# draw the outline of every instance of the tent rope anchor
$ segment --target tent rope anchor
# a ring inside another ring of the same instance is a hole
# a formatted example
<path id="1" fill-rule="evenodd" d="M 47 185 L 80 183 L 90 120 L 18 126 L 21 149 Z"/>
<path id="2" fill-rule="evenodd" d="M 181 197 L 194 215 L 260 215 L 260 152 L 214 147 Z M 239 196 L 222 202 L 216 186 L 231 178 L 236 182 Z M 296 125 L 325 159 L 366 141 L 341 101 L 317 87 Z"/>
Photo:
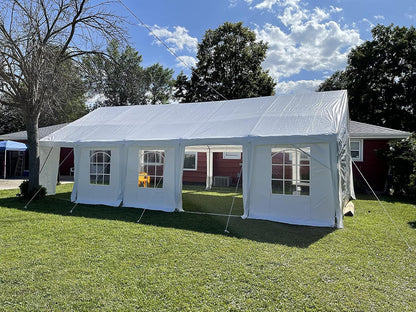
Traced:
<path id="1" fill-rule="evenodd" d="M 79 203 L 75 203 L 75 204 L 69 212 L 71 214 L 72 214 L 75 208 L 78 204 Z"/>
<path id="2" fill-rule="evenodd" d="M 144 208 L 140 216 L 140 217 L 136 222 L 136 223 L 140 223 L 141 220 L 143 216 L 145 211 L 146 211 L 146 207 L 145 210 Z"/>

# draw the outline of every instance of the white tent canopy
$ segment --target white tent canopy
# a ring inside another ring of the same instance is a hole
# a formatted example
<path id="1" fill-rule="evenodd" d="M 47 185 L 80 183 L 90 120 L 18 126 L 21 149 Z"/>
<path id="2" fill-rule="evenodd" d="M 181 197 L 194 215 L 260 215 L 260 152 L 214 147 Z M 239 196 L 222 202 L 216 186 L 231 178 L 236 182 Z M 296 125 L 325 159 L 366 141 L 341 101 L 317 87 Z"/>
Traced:
<path id="1" fill-rule="evenodd" d="M 75 154 L 75 181 L 72 197 L 74 202 L 129 206 L 168 211 L 182 210 L 181 198 L 183 161 L 185 150 L 230 149 L 243 151 L 243 179 L 244 217 L 264 219 L 299 224 L 342 227 L 342 208 L 351 193 L 351 163 L 349 157 L 347 92 L 342 90 L 301 95 L 287 95 L 214 102 L 145 106 L 107 107 L 98 109 L 46 137 L 41 140 L 41 159 L 46 162 L 41 175 L 41 183 L 47 187 L 49 193 L 53 193 L 60 147 L 73 147 Z"/>

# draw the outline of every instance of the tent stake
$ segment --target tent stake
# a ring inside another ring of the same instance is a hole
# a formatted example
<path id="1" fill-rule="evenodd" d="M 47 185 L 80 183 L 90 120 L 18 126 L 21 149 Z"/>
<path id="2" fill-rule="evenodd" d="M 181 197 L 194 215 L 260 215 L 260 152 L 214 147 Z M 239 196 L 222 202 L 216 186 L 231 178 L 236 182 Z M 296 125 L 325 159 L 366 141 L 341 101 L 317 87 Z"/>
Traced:
<path id="1" fill-rule="evenodd" d="M 74 209 L 78 204 L 79 203 L 75 203 L 75 204 L 69 212 L 71 214 L 72 214 Z"/>
<path id="2" fill-rule="evenodd" d="M 142 211 L 140 218 L 136 221 L 136 223 L 140 223 L 141 220 L 143 216 L 145 211 L 147 210 L 145 209 L 143 209 L 143 213 Z"/>

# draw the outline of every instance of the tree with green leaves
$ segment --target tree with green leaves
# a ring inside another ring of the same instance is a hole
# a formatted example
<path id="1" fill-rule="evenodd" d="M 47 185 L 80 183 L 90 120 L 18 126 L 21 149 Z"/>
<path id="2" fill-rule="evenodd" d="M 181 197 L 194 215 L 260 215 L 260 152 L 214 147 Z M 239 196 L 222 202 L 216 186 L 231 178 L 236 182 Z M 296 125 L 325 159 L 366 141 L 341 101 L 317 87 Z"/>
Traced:
<path id="1" fill-rule="evenodd" d="M 86 70 L 86 79 L 89 89 L 93 93 L 102 93 L 105 98 L 104 103 L 100 103 L 101 106 L 120 106 L 136 104 L 146 104 L 146 93 L 148 89 L 148 83 L 145 71 L 141 65 L 142 57 L 133 47 L 127 46 L 122 50 L 119 41 L 111 40 L 108 45 L 105 54 L 86 55 L 83 59 L 83 65 Z"/>
<path id="2" fill-rule="evenodd" d="M 416 197 L 416 134 L 414 134 L 406 139 L 390 143 L 390 148 L 387 150 L 379 151 L 380 156 L 385 159 L 386 159 L 390 167 L 390 176 L 388 188 L 395 195 L 406 195 Z"/>
<path id="3" fill-rule="evenodd" d="M 54 95 L 59 86 L 62 68 L 67 61 L 95 51 L 90 44 L 102 37 L 109 38 L 123 38 L 123 32 L 119 26 L 121 18 L 110 13 L 105 3 L 91 3 L 87 0 L 3 0 L 0 7 L 0 78 L 3 82 L 0 87 L 0 105 L 17 108 L 24 120 L 28 138 L 29 156 L 29 192 L 39 187 L 39 150 L 38 123 L 40 117 L 53 100 Z"/>
<path id="4" fill-rule="evenodd" d="M 174 90 L 175 88 L 174 94 L 174 98 L 179 102 L 185 102 L 187 97 L 187 91 L 189 88 L 189 84 L 188 77 L 181 70 L 181 72 L 177 77 L 174 83 Z"/>
<path id="5" fill-rule="evenodd" d="M 392 128 L 408 131 L 416 131 L 416 120 L 415 116 L 416 108 L 416 31 L 414 27 L 399 27 L 378 25 L 372 29 L 373 40 L 367 41 L 351 50 L 348 57 L 348 64 L 345 70 L 336 72 L 319 87 L 318 91 L 324 91 L 338 89 L 348 89 L 349 104 L 351 118 L 355 120 Z"/>
<path id="6" fill-rule="evenodd" d="M 193 102 L 243 98 L 272 95 L 274 93 L 275 83 L 268 73 L 268 72 L 262 69 L 261 65 L 266 56 L 266 52 L 268 48 L 267 44 L 261 41 L 257 41 L 255 33 L 247 27 L 243 27 L 242 22 L 236 23 L 231 23 L 227 22 L 213 30 L 207 30 L 202 40 L 198 45 L 197 58 L 198 60 L 195 68 L 192 69 L 192 74 L 189 83 L 184 84 L 180 87 L 186 88 L 186 92 L 184 101 Z"/>
<path id="7" fill-rule="evenodd" d="M 163 66 L 157 63 L 146 68 L 146 73 L 148 81 L 149 86 L 149 90 L 147 98 L 149 104 L 167 104 L 173 95 L 173 87 L 175 82 L 173 78 L 173 69 L 164 68 Z"/>
<path id="8" fill-rule="evenodd" d="M 73 121 L 85 115 L 88 111 L 86 107 L 85 100 L 86 87 L 80 73 L 80 69 L 77 63 L 72 60 L 67 60 L 61 67 L 59 74 L 55 76 L 55 84 L 56 88 L 50 97 L 48 105 L 45 106 L 39 117 L 39 127 L 43 127 Z M 2 122 L 0 125 L 0 133 L 8 133 L 18 131 L 25 130 L 25 126 L 24 119 L 21 112 L 18 108 L 11 106 L 0 106 L 0 114 Z"/>
<path id="9" fill-rule="evenodd" d="M 97 106 L 116 106 L 135 105 L 158 104 L 168 103 L 169 99 L 172 98 L 174 80 L 172 79 L 173 70 L 165 68 L 158 63 L 145 68 L 141 67 L 142 57 L 133 47 L 127 45 L 124 49 L 116 39 L 109 42 L 105 54 L 86 55 L 83 59 L 83 65 L 86 70 L 85 81 L 87 82 L 90 93 L 103 94 L 105 99 L 102 103 L 97 103 Z"/>
<path id="10" fill-rule="evenodd" d="M 21 131 L 25 129 L 24 121 L 23 118 L 19 112 L 19 111 L 11 107 L 0 105 L 0 117 L 1 121 L 0 126 L 0 134 L 4 134 L 14 132 Z"/>

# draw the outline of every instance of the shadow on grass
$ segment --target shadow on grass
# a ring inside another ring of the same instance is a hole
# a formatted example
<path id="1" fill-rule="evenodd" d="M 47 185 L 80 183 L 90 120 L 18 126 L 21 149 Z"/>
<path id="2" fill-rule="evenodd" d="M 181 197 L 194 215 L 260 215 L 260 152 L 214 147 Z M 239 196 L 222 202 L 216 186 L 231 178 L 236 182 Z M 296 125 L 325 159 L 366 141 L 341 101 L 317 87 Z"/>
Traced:
<path id="1" fill-rule="evenodd" d="M 414 222 L 408 222 L 408 223 L 411 227 L 416 229 L 416 221 L 412 221 Z"/>
<path id="2" fill-rule="evenodd" d="M 228 235 L 224 232 L 227 221 L 227 216 L 201 215 L 175 212 L 171 213 L 147 210 L 144 214 L 140 222 L 141 224 L 199 232 L 217 235 L 224 235 L 241 239 L 246 239 L 265 243 L 280 244 L 293 247 L 305 248 L 334 231 L 336 229 L 328 228 L 312 227 L 291 225 L 262 220 L 244 220 L 239 217 L 231 217 L 228 229 L 230 233 Z M 112 207 L 101 205 L 88 205 L 78 204 L 71 215 L 70 211 L 75 205 L 69 201 L 70 193 L 62 193 L 57 195 L 48 197 L 31 203 L 27 210 L 24 207 L 26 203 L 23 199 L 9 197 L 0 199 L 0 206 L 41 213 L 53 214 L 57 215 L 129 222 L 137 222 L 144 209 L 120 207 Z"/>

